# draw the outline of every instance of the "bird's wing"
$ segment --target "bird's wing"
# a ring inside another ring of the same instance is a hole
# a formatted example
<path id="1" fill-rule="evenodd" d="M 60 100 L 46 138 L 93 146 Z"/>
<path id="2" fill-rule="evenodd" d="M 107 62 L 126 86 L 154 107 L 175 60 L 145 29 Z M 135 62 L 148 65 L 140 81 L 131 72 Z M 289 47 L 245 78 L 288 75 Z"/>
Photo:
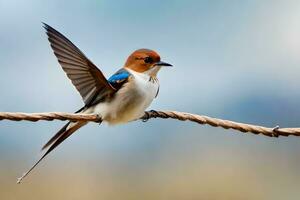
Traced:
<path id="1" fill-rule="evenodd" d="M 86 105 L 90 104 L 93 99 L 100 94 L 102 97 L 108 94 L 113 93 L 117 90 L 109 83 L 101 71 L 83 54 L 79 48 L 78 48 L 69 40 L 63 35 L 50 26 L 44 23 L 44 27 L 48 36 L 48 39 L 55 54 L 60 64 L 67 75 L 82 97 L 85 104 Z"/>
<path id="2" fill-rule="evenodd" d="M 121 69 L 111 76 L 108 80 L 109 83 L 117 90 L 119 90 L 129 79 L 132 75 L 127 70 L 123 68 Z"/>

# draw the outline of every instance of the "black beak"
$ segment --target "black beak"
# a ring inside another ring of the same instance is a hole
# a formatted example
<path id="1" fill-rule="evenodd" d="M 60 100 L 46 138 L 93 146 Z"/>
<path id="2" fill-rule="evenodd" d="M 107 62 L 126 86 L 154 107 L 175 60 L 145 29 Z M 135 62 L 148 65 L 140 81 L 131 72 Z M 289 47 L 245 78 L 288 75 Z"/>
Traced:
<path id="1" fill-rule="evenodd" d="M 170 67 L 174 66 L 170 64 L 162 61 L 160 61 L 155 64 L 155 65 L 160 66 L 164 66 Z"/>

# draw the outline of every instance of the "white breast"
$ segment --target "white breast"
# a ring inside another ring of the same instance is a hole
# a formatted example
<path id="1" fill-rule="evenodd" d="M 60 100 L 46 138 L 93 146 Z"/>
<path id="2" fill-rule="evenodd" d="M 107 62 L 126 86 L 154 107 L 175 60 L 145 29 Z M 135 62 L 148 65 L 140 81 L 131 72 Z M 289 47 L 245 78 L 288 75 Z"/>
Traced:
<path id="1" fill-rule="evenodd" d="M 111 124 L 125 123 L 139 118 L 144 114 L 144 112 L 149 106 L 153 100 L 156 96 L 159 88 L 159 84 L 157 79 L 150 80 L 150 76 L 146 74 L 135 72 L 129 69 L 127 69 L 133 76 L 128 83 L 125 83 L 121 89 L 116 93 L 114 99 L 109 102 L 100 103 L 93 108 L 92 112 L 101 115 L 104 120 Z"/>

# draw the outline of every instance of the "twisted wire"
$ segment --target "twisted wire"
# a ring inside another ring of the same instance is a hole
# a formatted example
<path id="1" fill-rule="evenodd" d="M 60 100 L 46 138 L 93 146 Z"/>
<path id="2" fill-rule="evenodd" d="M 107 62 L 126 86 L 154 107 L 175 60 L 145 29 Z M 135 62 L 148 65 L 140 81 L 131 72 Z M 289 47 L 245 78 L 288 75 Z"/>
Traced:
<path id="1" fill-rule="evenodd" d="M 182 121 L 191 121 L 202 125 L 207 124 L 214 127 L 221 127 L 225 129 L 233 129 L 245 133 L 262 134 L 271 137 L 288 136 L 292 135 L 296 136 L 300 136 L 300 128 L 281 128 L 278 126 L 272 128 L 249 124 L 236 122 L 232 121 L 209 117 L 207 116 L 175 111 L 158 111 L 153 110 L 149 111 L 146 111 L 144 116 L 139 118 L 145 122 L 152 118 L 157 118 L 168 119 L 166 118 L 176 119 Z M 91 114 L 75 114 L 60 112 L 36 113 L 7 112 L 0 112 L 0 120 L 6 120 L 19 121 L 23 120 L 35 122 L 41 120 L 51 121 L 56 119 L 57 120 L 84 121 L 101 122 L 101 118 L 99 115 Z"/>

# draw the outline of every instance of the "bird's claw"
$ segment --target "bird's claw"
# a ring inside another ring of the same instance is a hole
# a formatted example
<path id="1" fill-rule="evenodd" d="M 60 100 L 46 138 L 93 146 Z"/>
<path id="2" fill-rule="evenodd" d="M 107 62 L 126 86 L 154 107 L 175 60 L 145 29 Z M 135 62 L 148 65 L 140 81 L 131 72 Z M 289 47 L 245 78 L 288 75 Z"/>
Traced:
<path id="1" fill-rule="evenodd" d="M 274 132 L 278 130 L 280 127 L 278 125 L 274 127 L 273 130 Z"/>
<path id="2" fill-rule="evenodd" d="M 99 115 L 97 115 L 98 120 L 96 121 L 100 126 L 102 122 L 103 121 L 101 116 Z"/>
<path id="3" fill-rule="evenodd" d="M 150 118 L 150 116 L 148 112 L 145 112 L 144 116 L 142 118 L 142 122 L 147 122 Z"/>
<path id="4" fill-rule="evenodd" d="M 142 121 L 145 122 L 147 122 L 149 119 L 154 117 L 155 118 L 157 117 L 155 116 L 159 113 L 158 112 L 154 110 L 149 110 L 151 111 L 146 111 L 143 117 L 142 116 Z"/>
<path id="5" fill-rule="evenodd" d="M 279 136 L 277 131 L 278 131 L 280 127 L 278 125 L 273 128 L 273 132 L 272 136 L 277 137 Z"/>

